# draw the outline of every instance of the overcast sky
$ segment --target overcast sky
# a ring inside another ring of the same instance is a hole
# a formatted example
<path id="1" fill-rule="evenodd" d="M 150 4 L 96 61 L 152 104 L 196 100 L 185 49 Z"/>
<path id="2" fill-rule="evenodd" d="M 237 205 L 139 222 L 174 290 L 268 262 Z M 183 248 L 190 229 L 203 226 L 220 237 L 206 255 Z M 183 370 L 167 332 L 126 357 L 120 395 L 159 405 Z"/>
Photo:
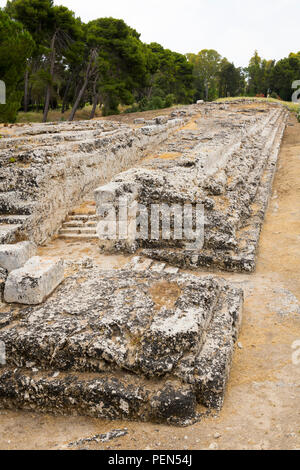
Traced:
<path id="1" fill-rule="evenodd" d="M 295 52 L 300 50 L 299 20 L 300 16 L 300 0 L 107 0 L 103 1 L 91 0 L 56 0 L 55 5 L 63 4 L 72 10 L 85 21 L 107 16 L 124 19 L 126 23 L 141 33 L 141 39 L 145 42 L 157 42 L 165 47 L 182 53 L 193 52 L 206 48 L 216 49 L 219 53 L 240 66 L 246 66 L 255 49 L 265 58 L 277 60 L 286 56 L 291 52 Z M 6 5 L 6 0 L 0 0 L 0 6 Z"/>

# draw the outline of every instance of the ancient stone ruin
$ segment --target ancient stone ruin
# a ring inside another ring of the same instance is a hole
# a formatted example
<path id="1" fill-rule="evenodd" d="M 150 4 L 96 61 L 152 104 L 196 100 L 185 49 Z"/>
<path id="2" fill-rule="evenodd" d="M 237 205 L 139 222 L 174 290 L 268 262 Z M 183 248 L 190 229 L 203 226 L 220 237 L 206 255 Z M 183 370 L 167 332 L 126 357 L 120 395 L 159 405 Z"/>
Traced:
<path id="1" fill-rule="evenodd" d="M 155 240 L 148 235 L 145 240 L 132 237 L 130 233 L 126 239 L 109 244 L 109 249 L 124 250 L 135 252 L 140 249 L 145 256 L 164 261 L 183 268 L 217 268 L 222 270 L 250 272 L 254 270 L 257 247 L 276 165 L 278 153 L 288 114 L 284 108 L 278 106 L 255 108 L 240 107 L 231 112 L 229 106 L 205 105 L 201 117 L 174 134 L 164 141 L 155 154 L 151 153 L 135 168 L 114 177 L 111 183 L 98 189 L 95 194 L 99 214 L 104 204 L 108 202 L 114 204 L 117 211 L 120 196 L 126 198 L 131 202 L 135 200 L 145 207 L 155 204 L 160 204 L 163 213 L 163 204 L 169 205 L 202 204 L 205 212 L 205 226 L 204 245 L 200 250 L 189 249 L 190 240 L 180 236 L 178 241 L 171 237 L 167 240 Z M 148 220 L 148 229 L 151 234 L 151 220 Z"/>
<path id="2" fill-rule="evenodd" d="M 138 127 L 131 127 L 117 123 L 102 121 L 88 121 L 69 123 L 53 123 L 14 127 L 1 137 L 0 144 L 0 243 L 9 243 L 22 238 L 28 239 L 38 244 L 44 243 L 54 235 L 73 207 L 99 185 L 110 181 L 112 177 L 121 171 L 129 168 L 138 162 L 146 148 L 160 144 L 177 128 L 184 123 L 184 119 L 172 119 L 163 124 Z"/>
<path id="3" fill-rule="evenodd" d="M 202 103 L 181 109 L 147 122 L 140 118 L 128 125 L 110 121 L 99 121 L 8 127 L 0 142 L 0 214 L 0 290 L 2 298 L 0 313 L 0 407 L 44 411 L 62 414 L 81 414 L 112 419 L 129 419 L 187 425 L 200 418 L 205 410 L 222 409 L 234 351 L 242 321 L 243 292 L 209 270 L 251 272 L 255 269 L 256 252 L 273 179 L 280 145 L 288 114 L 283 106 L 254 104 L 245 100 L 222 104 Z M 103 269 L 91 258 L 64 261 L 48 256 L 38 256 L 36 245 L 47 244 L 53 238 L 82 241 L 98 240 L 100 250 L 108 256 L 117 251 L 128 257 L 126 264 L 118 269 Z M 204 223 L 201 244 L 193 244 L 192 231 L 182 231 L 182 238 L 173 235 L 178 220 L 171 211 L 168 226 L 160 225 L 160 217 L 172 206 L 182 207 L 191 206 L 191 225 L 197 223 L 196 205 L 203 209 Z M 126 233 L 119 233 L 123 200 L 137 210 L 139 223 L 129 214 Z M 143 213 L 141 207 L 147 210 L 154 205 L 158 210 L 158 222 Z M 113 223 L 116 229 L 115 238 L 108 232 Z M 85 201 L 85 212 L 74 208 Z M 156 223 L 159 237 L 151 237 Z M 143 224 L 145 237 L 139 237 L 139 230 Z M 99 238 L 100 231 L 107 226 L 108 230 Z"/>

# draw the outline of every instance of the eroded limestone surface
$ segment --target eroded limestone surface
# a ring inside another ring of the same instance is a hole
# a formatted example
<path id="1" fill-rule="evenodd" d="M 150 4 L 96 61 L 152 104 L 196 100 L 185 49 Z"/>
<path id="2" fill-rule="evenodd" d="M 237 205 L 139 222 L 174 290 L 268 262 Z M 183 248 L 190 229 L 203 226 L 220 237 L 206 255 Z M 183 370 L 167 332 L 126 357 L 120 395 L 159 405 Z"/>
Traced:
<path id="1" fill-rule="evenodd" d="M 129 237 L 112 241 L 99 241 L 104 250 L 122 250 L 133 252 L 141 249 L 144 255 L 182 267 L 196 269 L 202 267 L 233 271 L 243 271 L 250 272 L 255 269 L 255 259 L 261 229 L 276 167 L 278 154 L 288 114 L 287 110 L 282 106 L 266 104 L 255 104 L 245 101 L 238 101 L 231 104 L 220 104 L 214 103 L 197 106 L 202 114 L 180 129 L 161 145 L 157 153 L 149 152 L 145 159 L 135 168 L 118 175 L 107 185 L 96 190 L 95 195 L 98 213 L 101 221 L 103 204 L 112 203 L 118 215 L 120 197 L 125 198 L 131 203 L 135 201 L 150 210 L 151 204 L 182 205 L 189 203 L 193 205 L 202 204 L 205 211 L 204 246 L 198 250 L 191 250 L 190 245 L 191 240 L 184 238 L 179 240 L 171 239 L 167 240 L 151 238 L 151 222 L 149 217 L 149 235 L 147 240 Z"/>
<path id="2" fill-rule="evenodd" d="M 17 407 L 62 413 L 78 412 L 102 417 L 134 419 L 188 423 L 197 417 L 197 403 L 210 408 L 218 408 L 222 406 L 234 348 L 241 322 L 243 295 L 241 290 L 234 288 L 221 279 L 211 277 L 196 277 L 192 275 L 160 273 L 148 269 L 141 271 L 126 269 L 111 271 L 104 271 L 89 261 L 80 265 L 76 273 L 68 278 L 42 306 L 22 308 L 7 305 L 0 315 L 0 341 L 4 342 L 6 349 L 6 366 L 0 370 L 0 407 Z"/>
<path id="3" fill-rule="evenodd" d="M 36 252 L 36 246 L 32 242 L 24 241 L 16 244 L 0 245 L 0 268 L 8 271 L 9 272 L 21 268 L 31 257 L 35 256 Z"/>
<path id="4" fill-rule="evenodd" d="M 132 127 L 119 123 L 107 121 L 86 121 L 23 125 L 14 126 L 0 139 L 0 243 L 11 243 L 19 239 L 27 239 L 40 244 L 50 239 L 57 231 L 71 209 L 100 184 L 107 182 L 116 174 L 131 167 L 138 162 L 147 148 L 161 143 L 193 112 L 192 108 L 181 118 L 169 118 L 167 122 L 146 124 L 142 127 Z"/>
<path id="5" fill-rule="evenodd" d="M 36 256 L 28 260 L 23 267 L 10 272 L 5 283 L 4 296 L 5 303 L 16 303 L 28 305 L 37 305 L 42 303 L 55 289 L 64 279 L 64 268 L 62 259 L 55 260 Z"/>
<path id="6" fill-rule="evenodd" d="M 76 205 L 99 184 L 105 184 L 94 193 L 99 213 L 102 203 L 111 202 L 117 210 L 120 196 L 148 207 L 152 204 L 203 204 L 205 211 L 205 238 L 203 250 L 189 250 L 190 239 L 174 240 L 116 240 L 99 244 L 107 250 L 119 250 L 137 254 L 124 269 L 104 271 L 89 261 L 65 264 L 67 269 L 66 279 L 42 305 L 25 307 L 17 304 L 2 304 L 0 312 L 0 343 L 5 345 L 6 365 L 0 369 L 0 407 L 82 414 L 99 417 L 159 421 L 188 425 L 198 417 L 199 406 L 218 409 L 222 407 L 234 349 L 242 318 L 243 292 L 214 276 L 199 277 L 178 272 L 178 268 L 215 268 L 234 271 L 252 271 L 255 267 L 255 256 L 287 114 L 285 107 L 239 102 L 228 104 L 201 104 L 173 111 L 168 118 L 164 116 L 146 122 L 138 121 L 135 128 L 103 121 L 38 125 L 13 128 L 15 134 L 0 141 L 0 241 L 10 242 L 25 237 L 40 243 L 55 234 L 69 211 L 69 216 L 60 231 L 60 237 L 75 237 L 79 240 L 95 237 L 95 227 L 100 215 L 71 212 Z M 9 275 L 6 269 L 0 269 L 0 289 L 2 294 Z M 17 278 L 13 292 L 22 288 L 22 280 Z M 56 283 L 40 300 L 44 300 L 55 288 Z M 16 297 L 6 298 L 10 302 L 16 301 Z M 60 269 L 59 283 L 64 276 Z"/>

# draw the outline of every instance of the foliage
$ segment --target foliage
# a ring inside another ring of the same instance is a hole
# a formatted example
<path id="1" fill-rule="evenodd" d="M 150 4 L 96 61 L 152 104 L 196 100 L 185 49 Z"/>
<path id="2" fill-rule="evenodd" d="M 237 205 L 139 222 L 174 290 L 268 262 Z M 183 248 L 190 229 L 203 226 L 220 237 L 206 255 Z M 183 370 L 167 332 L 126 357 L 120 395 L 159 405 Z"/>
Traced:
<path id="1" fill-rule="evenodd" d="M 289 57 L 278 61 L 277 63 L 273 60 L 269 61 L 261 59 L 256 50 L 251 60 L 247 69 L 248 79 L 248 93 L 250 96 L 254 96 L 258 94 L 268 95 L 274 98 L 280 98 L 286 101 L 291 101 L 292 93 L 293 93 L 292 86 L 293 82 L 300 79 L 300 53 L 295 54 L 291 53 Z"/>
<path id="2" fill-rule="evenodd" d="M 0 10 L 0 76 L 6 85 L 6 104 L 0 106 L 0 122 L 13 122 L 16 120 L 17 112 L 21 105 L 22 93 L 20 86 L 26 67 L 26 61 L 32 52 L 34 47 L 34 42 L 31 36 L 20 23 L 11 20 L 7 14 Z"/>
<path id="3" fill-rule="evenodd" d="M 1 120 L 14 121 L 18 109 L 22 103 L 22 120 L 27 121 L 34 113 L 35 119 L 41 118 L 38 113 L 43 112 L 43 120 L 60 113 L 58 119 L 74 119 L 75 115 L 85 109 L 84 115 L 90 118 L 99 115 L 117 114 L 121 108 L 129 112 L 143 111 L 164 108 L 179 104 L 189 104 L 199 99 L 214 100 L 220 97 L 250 96 L 255 97 L 270 96 L 275 99 L 291 100 L 293 81 L 300 80 L 300 53 L 293 53 L 278 62 L 261 58 L 256 50 L 246 69 L 236 66 L 213 49 L 203 49 L 199 53 L 183 55 L 165 48 L 157 43 L 146 44 L 141 41 L 140 34 L 120 19 L 108 18 L 98 18 L 86 24 L 65 6 L 55 6 L 53 0 L 9 0 L 0 17 L 0 78 L 8 83 L 8 104 L 0 108 Z"/>
<path id="4" fill-rule="evenodd" d="M 237 68 L 225 58 L 222 58 L 220 54 L 217 51 L 204 49 L 197 54 L 186 54 L 189 61 L 193 66 L 194 84 L 196 91 L 194 98 L 196 100 L 201 99 L 210 100 L 214 100 L 219 97 L 234 96 L 243 93 L 245 86 L 245 81 L 243 72 L 241 68 Z"/>

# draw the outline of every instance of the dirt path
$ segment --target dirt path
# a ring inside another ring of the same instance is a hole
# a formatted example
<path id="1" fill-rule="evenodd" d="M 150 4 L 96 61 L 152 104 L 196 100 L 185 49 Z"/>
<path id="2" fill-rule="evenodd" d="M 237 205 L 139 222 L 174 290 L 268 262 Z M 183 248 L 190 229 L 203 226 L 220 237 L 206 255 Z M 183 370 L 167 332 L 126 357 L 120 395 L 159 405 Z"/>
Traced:
<path id="1" fill-rule="evenodd" d="M 292 115 L 282 145 L 277 174 L 275 178 L 273 192 L 260 242 L 257 272 L 253 275 L 221 275 L 243 287 L 245 294 L 244 322 L 239 346 L 236 350 L 225 406 L 219 416 L 211 416 L 190 428 L 176 428 L 160 425 L 106 421 L 82 417 L 56 417 L 22 412 L 0 411 L 0 449 L 58 449 L 67 448 L 68 443 L 117 429 L 128 428 L 128 435 L 104 444 L 83 445 L 87 449 L 204 449 L 209 447 L 219 449 L 300 449 L 300 365 L 292 364 L 293 342 L 300 340 L 300 134 L 300 126 Z M 71 254 L 77 248 L 58 241 L 46 249 Z M 82 249 L 82 256 L 95 254 L 96 248 L 93 244 Z M 118 257 L 113 260 L 114 265 L 123 264 L 124 258 Z M 100 255 L 98 263 L 105 265 L 110 261 Z"/>

